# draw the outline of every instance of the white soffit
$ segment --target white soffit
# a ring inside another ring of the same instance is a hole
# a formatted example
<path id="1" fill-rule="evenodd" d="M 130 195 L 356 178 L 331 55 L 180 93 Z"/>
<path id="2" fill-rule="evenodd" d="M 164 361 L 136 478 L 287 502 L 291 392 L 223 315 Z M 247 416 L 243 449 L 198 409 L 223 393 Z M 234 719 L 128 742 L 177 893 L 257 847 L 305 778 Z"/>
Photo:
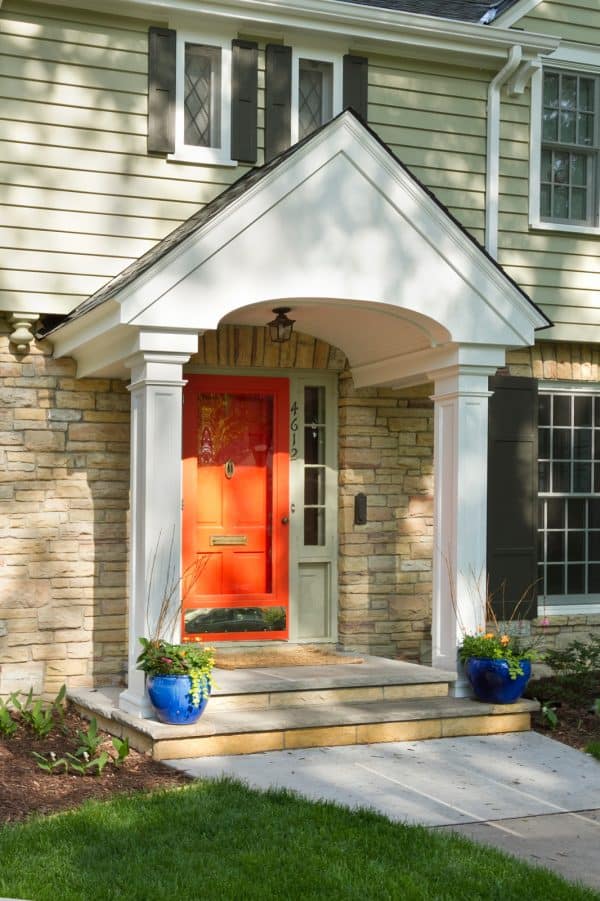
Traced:
<path id="1" fill-rule="evenodd" d="M 84 329 L 88 347 L 118 320 L 121 329 L 202 331 L 216 328 L 221 321 L 264 325 L 273 306 L 284 304 L 294 307 L 299 329 L 341 347 L 353 366 L 364 367 L 403 355 L 448 345 L 524 346 L 534 343 L 534 329 L 547 325 L 547 320 L 353 114 L 344 113 L 289 155 L 233 201 L 102 306 L 56 330 L 56 350 L 78 355 L 78 333 Z"/>

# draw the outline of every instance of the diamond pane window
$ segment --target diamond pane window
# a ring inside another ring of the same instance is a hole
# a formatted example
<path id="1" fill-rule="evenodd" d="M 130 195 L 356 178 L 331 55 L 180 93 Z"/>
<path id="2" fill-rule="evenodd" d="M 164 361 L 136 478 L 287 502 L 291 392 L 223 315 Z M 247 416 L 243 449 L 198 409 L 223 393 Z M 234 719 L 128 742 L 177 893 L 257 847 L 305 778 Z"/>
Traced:
<path id="1" fill-rule="evenodd" d="M 221 48 L 187 43 L 185 47 L 184 121 L 184 144 L 200 147 L 220 147 L 220 141 Z"/>
<path id="2" fill-rule="evenodd" d="M 597 223 L 597 185 L 600 154 L 599 120 L 600 116 L 598 109 L 600 79 L 564 72 L 545 72 L 543 82 L 540 214 L 543 219 L 561 221 L 568 223 L 593 224 Z"/>
<path id="3" fill-rule="evenodd" d="M 299 59 L 298 103 L 299 129 L 299 138 L 301 139 L 311 133 L 331 118 L 332 114 L 332 99 L 333 67 L 332 63 L 306 59 Z"/>

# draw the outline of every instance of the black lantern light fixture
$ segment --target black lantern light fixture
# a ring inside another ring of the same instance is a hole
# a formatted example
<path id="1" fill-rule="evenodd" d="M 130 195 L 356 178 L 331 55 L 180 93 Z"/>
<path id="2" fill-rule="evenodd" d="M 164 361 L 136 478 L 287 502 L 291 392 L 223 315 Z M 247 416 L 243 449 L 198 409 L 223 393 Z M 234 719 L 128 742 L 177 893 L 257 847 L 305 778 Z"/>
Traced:
<path id="1" fill-rule="evenodd" d="M 288 342 L 291 338 L 293 327 L 295 321 L 288 318 L 286 314 L 292 309 L 288 307 L 273 308 L 272 312 L 276 314 L 276 318 L 267 324 L 269 331 L 271 341 L 278 343 Z"/>

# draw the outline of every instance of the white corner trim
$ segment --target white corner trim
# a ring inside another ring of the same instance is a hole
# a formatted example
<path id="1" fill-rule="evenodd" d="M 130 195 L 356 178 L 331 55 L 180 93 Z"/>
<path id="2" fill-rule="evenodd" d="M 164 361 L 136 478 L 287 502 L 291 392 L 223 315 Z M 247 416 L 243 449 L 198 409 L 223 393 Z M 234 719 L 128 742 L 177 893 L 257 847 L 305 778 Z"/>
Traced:
<path id="1" fill-rule="evenodd" d="M 509 28 L 531 12 L 543 1 L 541 0 L 520 0 L 516 4 L 499 15 L 495 21 L 502 25 L 501 27 Z"/>

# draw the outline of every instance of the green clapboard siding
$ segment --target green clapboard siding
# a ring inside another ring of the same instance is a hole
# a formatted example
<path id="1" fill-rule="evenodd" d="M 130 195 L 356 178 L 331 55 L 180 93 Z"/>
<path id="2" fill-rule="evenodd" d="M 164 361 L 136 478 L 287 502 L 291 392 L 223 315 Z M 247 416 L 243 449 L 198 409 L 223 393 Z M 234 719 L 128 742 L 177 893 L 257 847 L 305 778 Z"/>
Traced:
<path id="1" fill-rule="evenodd" d="M 555 323 L 555 327 L 540 334 L 540 339 L 594 341 L 600 339 L 600 236 L 529 228 L 529 149 L 530 95 L 528 90 L 520 99 L 503 97 L 502 110 L 499 240 L 499 261 Z M 518 28 L 561 37 L 565 40 L 600 47 L 600 8 L 597 0 L 561 0 L 544 0 L 532 12 L 517 23 Z"/>

